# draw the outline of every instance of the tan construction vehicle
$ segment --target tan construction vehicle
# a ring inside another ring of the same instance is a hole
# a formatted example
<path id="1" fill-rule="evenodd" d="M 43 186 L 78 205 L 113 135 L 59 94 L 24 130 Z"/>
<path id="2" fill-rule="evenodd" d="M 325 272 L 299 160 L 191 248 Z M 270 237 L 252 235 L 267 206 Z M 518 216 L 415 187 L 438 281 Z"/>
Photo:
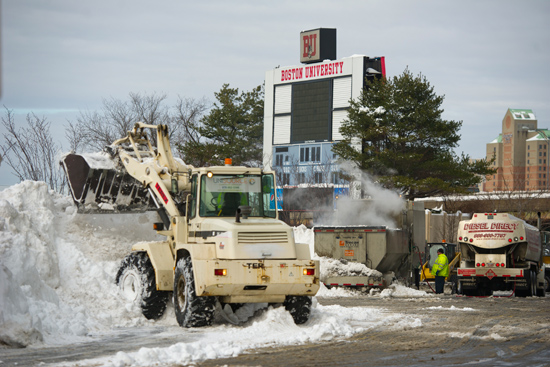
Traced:
<path id="1" fill-rule="evenodd" d="M 67 175 L 72 196 L 80 212 L 104 212 L 111 213 L 156 208 L 162 222 L 155 223 L 157 233 L 166 236 L 166 241 L 139 243 L 133 246 L 132 253 L 124 259 L 116 276 L 116 281 L 125 297 L 140 303 L 144 317 L 157 320 L 164 312 L 171 292 L 177 320 L 182 327 L 195 327 L 211 325 L 218 300 L 223 308 L 227 303 L 233 308 L 245 303 L 282 303 L 298 325 L 307 322 L 311 311 L 312 298 L 319 289 L 319 262 L 311 259 L 308 244 L 295 243 L 292 228 L 278 219 L 276 202 L 274 173 L 251 167 L 223 166 L 197 168 L 186 165 L 172 156 L 166 126 L 137 123 L 132 131 L 109 147 L 110 159 L 92 156 L 69 154 L 60 161 Z M 149 130 L 156 131 L 156 148 L 148 135 Z"/>

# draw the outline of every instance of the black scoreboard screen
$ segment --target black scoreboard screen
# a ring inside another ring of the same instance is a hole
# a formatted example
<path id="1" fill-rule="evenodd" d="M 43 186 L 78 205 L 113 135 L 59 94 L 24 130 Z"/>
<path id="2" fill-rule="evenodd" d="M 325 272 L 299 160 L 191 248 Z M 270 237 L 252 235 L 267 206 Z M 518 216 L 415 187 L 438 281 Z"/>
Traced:
<path id="1" fill-rule="evenodd" d="M 292 87 L 292 117 L 291 142 L 294 143 L 314 140 L 317 141 L 323 141 L 330 140 L 332 104 L 331 100 L 332 84 L 332 80 L 322 80 L 313 82 L 294 84 Z"/>

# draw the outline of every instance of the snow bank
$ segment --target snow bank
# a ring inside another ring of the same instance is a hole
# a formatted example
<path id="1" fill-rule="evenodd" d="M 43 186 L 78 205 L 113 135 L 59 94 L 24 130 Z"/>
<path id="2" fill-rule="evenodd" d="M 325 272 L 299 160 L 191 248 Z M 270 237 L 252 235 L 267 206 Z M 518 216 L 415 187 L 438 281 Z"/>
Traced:
<path id="1" fill-rule="evenodd" d="M 130 230 L 131 226 L 124 223 L 124 219 L 111 220 L 111 228 L 101 227 L 107 225 L 110 218 L 98 216 L 97 221 L 91 216 L 78 215 L 70 199 L 59 195 L 48 189 L 46 183 L 26 181 L 0 192 L 0 343 L 15 346 L 23 346 L 43 342 L 50 344 L 74 341 L 94 331 L 114 326 L 134 325 L 142 322 L 137 308 L 128 312 L 125 304 L 120 301 L 113 281 L 118 263 L 129 250 L 136 237 L 151 235 Z M 134 232 L 133 236 L 125 237 Z"/>
<path id="2" fill-rule="evenodd" d="M 413 298 L 432 297 L 436 295 L 427 293 L 427 292 L 414 289 L 405 286 L 398 283 L 394 283 L 389 286 L 381 292 L 379 296 L 383 298 L 390 298 L 388 297 L 397 298 Z"/>

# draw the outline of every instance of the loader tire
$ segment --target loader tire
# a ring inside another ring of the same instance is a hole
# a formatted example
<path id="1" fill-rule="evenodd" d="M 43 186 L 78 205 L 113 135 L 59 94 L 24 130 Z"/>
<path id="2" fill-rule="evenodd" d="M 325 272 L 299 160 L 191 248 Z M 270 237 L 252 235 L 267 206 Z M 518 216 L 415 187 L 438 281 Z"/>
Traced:
<path id="1" fill-rule="evenodd" d="M 127 256 L 122 262 L 116 276 L 116 283 L 119 287 L 123 296 L 129 301 L 137 302 L 140 306 L 143 314 L 146 318 L 154 320 L 160 318 L 164 313 L 166 309 L 169 296 L 169 292 L 157 290 L 154 269 L 146 252 L 134 252 Z"/>
<path id="2" fill-rule="evenodd" d="M 312 300 L 311 297 L 305 296 L 286 296 L 285 300 L 283 304 L 286 310 L 290 313 L 294 320 L 295 324 L 302 324 L 308 321 L 311 311 Z"/>
<path id="3" fill-rule="evenodd" d="M 214 317 L 214 313 L 216 306 L 216 297 L 208 296 L 197 296 L 196 294 L 192 262 L 190 257 L 185 257 L 179 259 L 176 265 L 174 277 L 174 285 L 173 300 L 176 318 L 180 327 L 199 327 L 208 326 L 212 324 Z"/>

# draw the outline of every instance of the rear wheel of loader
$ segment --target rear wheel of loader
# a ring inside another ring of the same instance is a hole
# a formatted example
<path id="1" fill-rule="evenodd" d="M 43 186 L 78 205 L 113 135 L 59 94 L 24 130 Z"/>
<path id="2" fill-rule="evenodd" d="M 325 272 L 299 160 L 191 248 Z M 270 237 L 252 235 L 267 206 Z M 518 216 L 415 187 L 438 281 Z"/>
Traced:
<path id="1" fill-rule="evenodd" d="M 305 296 L 286 296 L 284 303 L 285 309 L 290 313 L 294 320 L 295 324 L 302 324 L 308 321 L 311 311 L 312 300 L 311 297 Z"/>
<path id="2" fill-rule="evenodd" d="M 147 253 L 143 252 L 134 252 L 129 255 L 123 260 L 116 277 L 116 281 L 124 297 L 129 301 L 138 302 L 141 308 L 143 315 L 148 319 L 158 319 L 164 314 L 167 304 L 169 292 L 156 290 L 155 272 Z"/>
<path id="3" fill-rule="evenodd" d="M 212 324 L 216 303 L 216 297 L 200 297 L 196 295 L 193 271 L 191 257 L 185 257 L 179 259 L 176 265 L 174 279 L 174 286 L 173 299 L 176 318 L 180 326 L 185 327 L 197 327 L 208 326 Z"/>

